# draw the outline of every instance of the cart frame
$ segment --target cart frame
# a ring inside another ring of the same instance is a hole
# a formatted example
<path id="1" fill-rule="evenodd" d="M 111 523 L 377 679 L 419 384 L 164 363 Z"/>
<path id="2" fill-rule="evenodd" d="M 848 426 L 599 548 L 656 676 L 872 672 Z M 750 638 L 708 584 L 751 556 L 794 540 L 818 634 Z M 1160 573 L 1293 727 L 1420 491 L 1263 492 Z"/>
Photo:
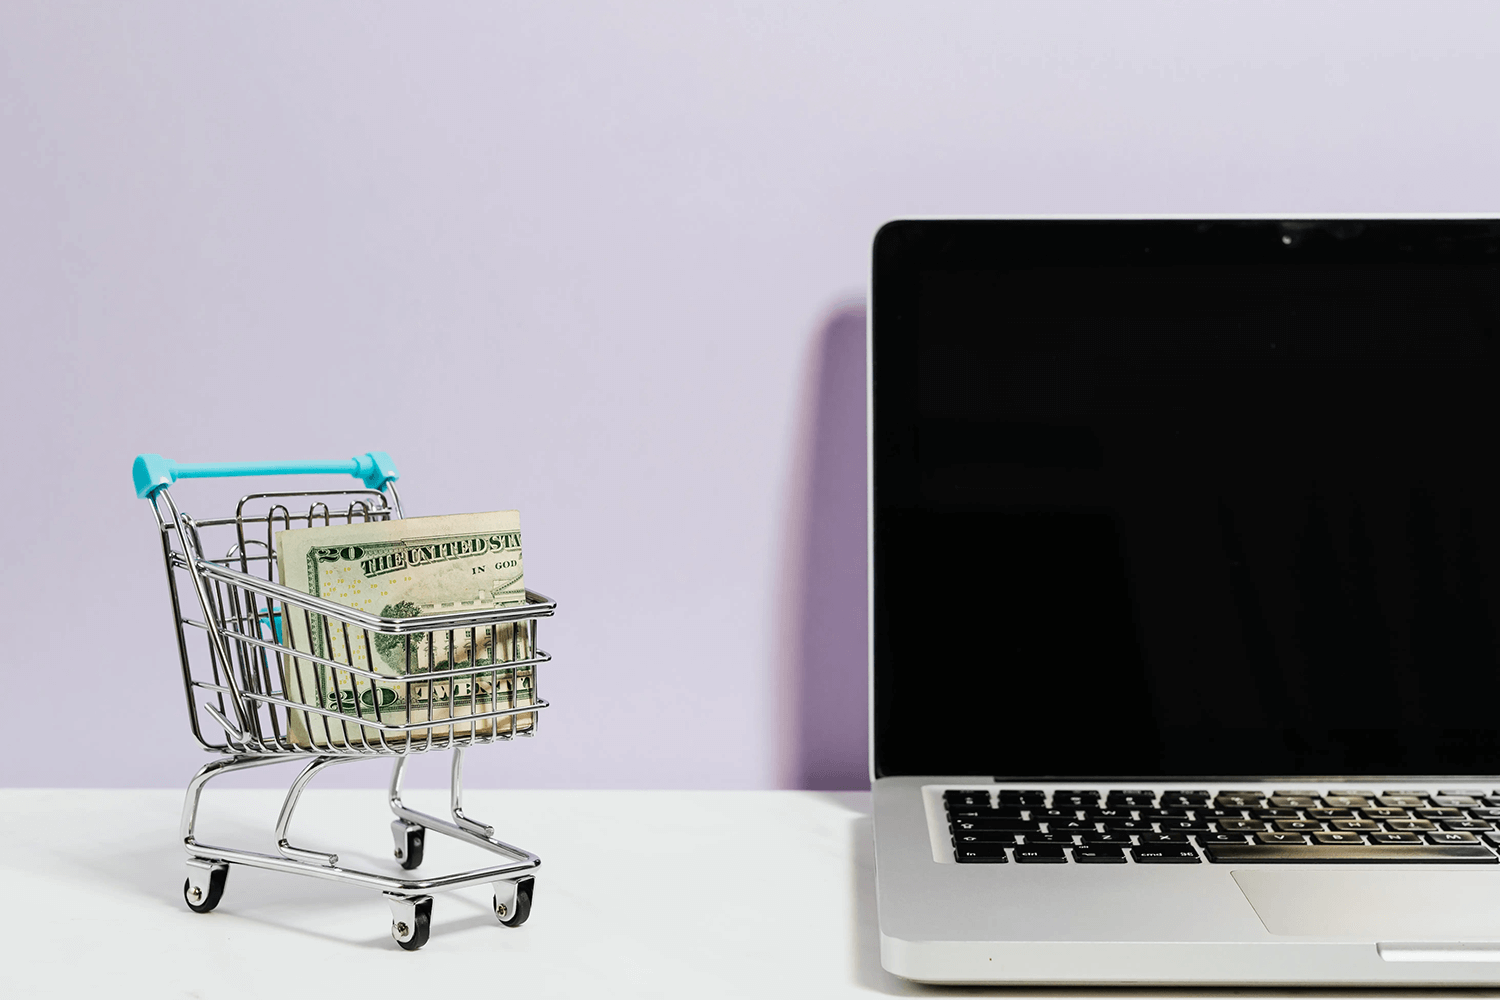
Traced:
<path id="1" fill-rule="evenodd" d="M 358 885 L 382 892 L 391 908 L 391 935 L 403 949 L 416 950 L 428 941 L 433 893 L 489 883 L 494 887 L 493 911 L 503 925 L 518 926 L 529 918 L 539 857 L 497 838 L 493 827 L 464 814 L 462 768 L 466 748 L 534 734 L 544 702 L 536 694 L 537 669 L 551 658 L 536 645 L 538 619 L 554 614 L 555 601 L 528 589 L 525 604 L 463 610 L 414 618 L 384 618 L 287 588 L 275 580 L 275 531 L 293 527 L 402 518 L 395 482 L 399 474 L 387 454 L 373 452 L 342 462 L 245 463 L 186 465 L 151 455 L 139 455 L 133 468 L 137 495 L 151 501 L 161 539 L 191 730 L 202 749 L 222 756 L 201 767 L 188 784 L 179 832 L 188 857 L 184 897 L 189 908 L 206 913 L 219 904 L 232 863 Z M 376 756 L 393 758 L 388 800 L 396 861 L 408 871 L 421 865 L 428 830 L 504 857 L 502 864 L 426 878 L 405 878 L 338 865 L 338 855 L 293 845 L 288 831 L 302 793 L 317 774 L 331 766 Z M 202 792 L 219 775 L 294 760 L 306 762 L 289 787 L 274 829 L 278 855 L 203 843 L 195 835 Z M 365 488 L 250 493 L 241 498 L 232 516 L 196 520 L 178 507 L 169 487 L 180 478 L 296 474 L 345 472 L 363 480 Z M 402 780 L 410 755 L 451 749 L 450 820 L 412 809 L 402 802 Z M 403 645 L 406 670 L 394 673 L 375 670 L 371 636 Z M 305 636 L 329 638 L 316 652 L 293 644 L 292 616 L 300 616 Z M 207 556 L 205 535 L 233 540 L 222 558 Z M 402 710 L 383 710 L 381 685 L 401 691 Z M 185 581 L 203 618 L 192 617 L 182 600 Z M 353 653 L 362 640 L 370 669 L 355 666 Z M 342 636 L 345 659 L 338 658 L 334 636 Z M 487 633 L 490 659 L 477 655 Z M 427 668 L 413 665 L 417 660 L 425 643 Z M 456 654 L 467 645 L 466 663 Z"/>

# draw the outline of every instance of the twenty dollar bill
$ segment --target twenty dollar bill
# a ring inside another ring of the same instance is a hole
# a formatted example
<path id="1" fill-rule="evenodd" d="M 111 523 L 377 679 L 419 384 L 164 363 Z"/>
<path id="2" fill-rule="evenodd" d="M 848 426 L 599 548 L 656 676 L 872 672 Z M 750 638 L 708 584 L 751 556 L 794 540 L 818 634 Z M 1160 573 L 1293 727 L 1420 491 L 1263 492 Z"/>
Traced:
<path id="1" fill-rule="evenodd" d="M 502 624 L 399 635 L 377 634 L 289 604 L 279 630 L 284 644 L 327 662 L 286 655 L 286 699 L 361 719 L 399 725 L 453 720 L 453 736 L 485 736 L 529 730 L 534 722 L 531 713 L 458 722 L 465 717 L 533 705 L 534 676 L 531 667 L 506 667 L 507 663 L 531 658 L 530 634 L 525 625 Z M 278 569 L 283 586 L 383 617 L 402 618 L 499 608 L 525 602 L 519 512 L 502 512 L 401 519 L 286 530 L 276 535 Z M 380 730 L 314 713 L 290 710 L 290 739 L 300 747 L 381 747 Z M 448 735 L 449 725 L 384 735 L 386 745 Z M 426 681 L 425 673 L 472 669 L 472 673 Z M 340 664 L 376 673 L 380 681 L 340 668 Z"/>

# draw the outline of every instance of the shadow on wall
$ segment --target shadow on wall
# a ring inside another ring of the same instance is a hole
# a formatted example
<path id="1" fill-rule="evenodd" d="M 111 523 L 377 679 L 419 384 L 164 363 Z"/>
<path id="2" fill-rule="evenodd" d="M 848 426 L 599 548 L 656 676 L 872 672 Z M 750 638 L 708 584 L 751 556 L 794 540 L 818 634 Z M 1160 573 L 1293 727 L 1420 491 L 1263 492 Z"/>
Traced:
<path id="1" fill-rule="evenodd" d="M 868 789 L 867 676 L 865 309 L 862 305 L 835 310 L 821 329 L 814 353 L 809 436 L 802 478 L 802 535 L 793 560 L 795 592 L 800 595 L 793 635 L 792 691 L 796 712 L 791 782 L 797 787 L 824 790 Z"/>

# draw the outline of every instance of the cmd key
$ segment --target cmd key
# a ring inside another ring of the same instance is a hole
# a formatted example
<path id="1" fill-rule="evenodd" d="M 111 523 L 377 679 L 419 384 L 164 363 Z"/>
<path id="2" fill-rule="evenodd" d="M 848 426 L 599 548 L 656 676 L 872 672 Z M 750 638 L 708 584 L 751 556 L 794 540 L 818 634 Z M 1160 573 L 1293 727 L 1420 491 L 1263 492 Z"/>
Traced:
<path id="1" fill-rule="evenodd" d="M 1198 853 L 1193 847 L 1184 845 L 1144 845 L 1132 849 L 1131 853 L 1136 863 L 1142 864 L 1165 863 L 1198 863 L 1200 859 Z"/>

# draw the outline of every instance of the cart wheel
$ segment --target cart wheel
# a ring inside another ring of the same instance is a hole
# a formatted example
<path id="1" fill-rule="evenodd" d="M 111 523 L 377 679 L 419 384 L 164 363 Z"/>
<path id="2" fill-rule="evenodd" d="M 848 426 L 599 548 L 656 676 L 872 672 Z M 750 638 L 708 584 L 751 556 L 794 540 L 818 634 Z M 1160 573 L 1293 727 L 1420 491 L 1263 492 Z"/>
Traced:
<path id="1" fill-rule="evenodd" d="M 511 927 L 519 927 L 529 918 L 535 882 L 534 877 L 517 880 L 514 911 L 507 915 L 500 916 L 500 905 L 497 898 L 495 907 L 497 915 L 503 925 Z"/>
<path id="2" fill-rule="evenodd" d="M 185 880 L 183 889 L 184 899 L 189 908 L 198 913 L 207 913 L 213 910 L 221 900 L 227 879 L 228 865 L 221 867 L 216 867 L 210 870 L 207 892 L 199 898 L 195 899 L 195 892 L 201 891 L 193 888 L 191 879 Z"/>
<path id="3" fill-rule="evenodd" d="M 403 843 L 398 844 L 394 853 L 401 867 L 406 870 L 413 870 L 421 865 L 424 857 L 425 828 L 415 824 L 407 824 L 402 837 Z"/>
<path id="4" fill-rule="evenodd" d="M 409 951 L 418 950 L 426 944 L 429 938 L 432 907 L 432 898 L 428 896 L 415 901 L 413 924 L 409 929 L 402 920 L 392 921 L 392 935 L 400 947 Z"/>

